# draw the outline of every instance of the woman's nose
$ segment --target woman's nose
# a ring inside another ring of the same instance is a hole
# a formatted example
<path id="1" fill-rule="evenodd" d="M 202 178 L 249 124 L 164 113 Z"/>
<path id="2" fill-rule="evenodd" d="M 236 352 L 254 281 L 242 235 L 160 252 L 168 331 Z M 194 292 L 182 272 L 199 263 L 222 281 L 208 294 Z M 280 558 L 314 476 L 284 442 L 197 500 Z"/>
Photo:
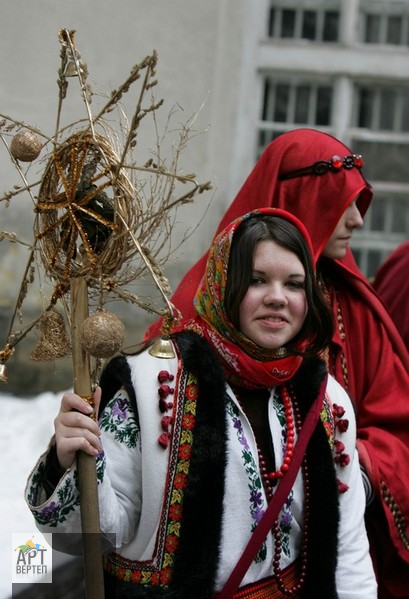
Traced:
<path id="1" fill-rule="evenodd" d="M 269 286 L 264 297 L 264 303 L 267 305 L 281 306 L 285 304 L 287 300 L 284 291 L 283 287 L 279 284 L 275 284 Z"/>
<path id="2" fill-rule="evenodd" d="M 357 206 L 356 201 L 353 201 L 347 209 L 347 226 L 351 228 L 362 228 L 364 222 L 360 212 Z"/>

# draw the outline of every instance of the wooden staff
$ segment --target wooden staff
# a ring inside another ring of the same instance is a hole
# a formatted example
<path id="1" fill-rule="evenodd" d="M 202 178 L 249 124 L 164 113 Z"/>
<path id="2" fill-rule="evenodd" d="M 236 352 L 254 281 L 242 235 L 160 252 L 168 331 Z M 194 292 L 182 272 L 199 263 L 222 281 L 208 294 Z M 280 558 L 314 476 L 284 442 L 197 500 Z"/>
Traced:
<path id="1" fill-rule="evenodd" d="M 83 550 L 85 587 L 87 599 L 104 599 L 104 587 L 102 563 L 102 552 L 96 470 L 96 459 L 82 451 L 78 451 L 77 456 Z M 89 357 L 81 347 L 81 327 L 83 322 L 88 316 L 88 288 L 84 277 L 72 278 L 70 283 L 71 297 L 71 313 L 72 349 L 74 384 L 74 392 L 84 398 L 93 405 Z"/>

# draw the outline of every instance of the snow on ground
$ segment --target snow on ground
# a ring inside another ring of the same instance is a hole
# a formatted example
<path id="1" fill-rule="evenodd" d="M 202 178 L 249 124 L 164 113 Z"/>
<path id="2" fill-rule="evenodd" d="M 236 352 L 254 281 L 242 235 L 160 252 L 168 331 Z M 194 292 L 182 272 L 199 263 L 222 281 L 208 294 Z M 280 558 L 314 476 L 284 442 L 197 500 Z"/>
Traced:
<path id="1" fill-rule="evenodd" d="M 0 576 L 0 599 L 9 599 L 12 594 L 12 533 L 25 532 L 36 532 L 34 521 L 24 501 L 24 491 L 26 480 L 38 457 L 46 448 L 53 431 L 53 422 L 58 410 L 62 393 L 56 394 L 47 391 L 32 399 L 21 399 L 0 392 L 0 423 L 1 428 L 0 441 L 0 479 L 1 483 L 0 504 L 0 529 L 2 542 L 0 546 L 0 562 L 2 566 L 2 576 Z M 1 390 L 7 390 L 5 385 Z"/>

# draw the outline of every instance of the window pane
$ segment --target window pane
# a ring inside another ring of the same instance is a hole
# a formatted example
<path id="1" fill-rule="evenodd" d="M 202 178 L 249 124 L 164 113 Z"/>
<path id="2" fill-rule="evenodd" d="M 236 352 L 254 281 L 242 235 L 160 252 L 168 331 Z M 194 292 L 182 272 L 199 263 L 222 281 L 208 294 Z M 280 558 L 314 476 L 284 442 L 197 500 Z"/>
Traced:
<path id="1" fill-rule="evenodd" d="M 332 92 L 332 87 L 322 87 L 317 89 L 317 106 L 316 111 L 315 124 L 323 126 L 330 125 L 331 121 L 331 114 Z"/>
<path id="2" fill-rule="evenodd" d="M 392 233 L 402 233 L 406 235 L 408 233 L 407 228 L 407 217 L 409 209 L 409 202 L 402 199 L 397 199 L 397 198 L 393 200 L 392 221 Z"/>
<path id="3" fill-rule="evenodd" d="M 367 267 L 366 276 L 371 277 L 375 275 L 377 269 L 381 263 L 383 259 L 383 252 L 379 250 L 373 250 L 373 249 L 368 251 Z"/>
<path id="4" fill-rule="evenodd" d="M 387 22 L 387 40 L 386 40 L 388 44 L 395 44 L 399 45 L 401 41 L 401 17 L 397 16 L 389 16 Z"/>
<path id="5" fill-rule="evenodd" d="M 280 130 L 276 130 L 274 131 L 260 131 L 259 134 L 259 145 L 258 149 L 257 158 L 259 157 L 267 145 L 275 139 L 281 134 L 285 132 Z"/>
<path id="6" fill-rule="evenodd" d="M 403 89 L 402 92 L 402 105 L 403 103 L 402 112 L 402 121 L 401 126 L 403 131 L 409 131 L 409 90 L 407 89 Z"/>
<path id="7" fill-rule="evenodd" d="M 364 170 L 364 174 L 370 182 L 373 180 L 409 183 L 409 171 L 408 167 L 409 161 L 409 149 L 408 144 L 373 142 L 368 142 L 360 140 L 354 149 L 354 151 L 362 154 L 365 162 Z"/>
<path id="8" fill-rule="evenodd" d="M 380 16 L 374 15 L 366 15 L 366 22 L 365 43 L 379 43 L 380 39 Z"/>
<path id="9" fill-rule="evenodd" d="M 316 23 L 317 15 L 315 11 L 307 10 L 303 12 L 302 31 L 302 38 L 310 40 L 316 40 Z"/>
<path id="10" fill-rule="evenodd" d="M 324 15 L 324 20 L 323 41 L 334 42 L 338 41 L 339 16 L 339 12 L 326 11 Z"/>
<path id="11" fill-rule="evenodd" d="M 281 37 L 286 38 L 293 38 L 295 35 L 295 18 L 296 14 L 294 10 L 282 10 L 282 20 Z"/>
<path id="12" fill-rule="evenodd" d="M 394 130 L 394 120 L 395 104 L 396 94 L 395 90 L 383 89 L 380 94 L 380 119 L 379 128 L 383 130 Z"/>
<path id="13" fill-rule="evenodd" d="M 299 86 L 296 91 L 296 101 L 294 123 L 308 123 L 309 106 L 310 94 L 310 86 Z"/>
<path id="14" fill-rule="evenodd" d="M 272 120 L 271 107 L 271 83 L 269 79 L 266 79 L 264 84 L 263 105 L 262 116 L 262 120 L 267 121 Z"/>
<path id="15" fill-rule="evenodd" d="M 371 125 L 373 116 L 374 94 L 371 90 L 363 88 L 359 92 L 359 98 L 358 102 L 359 106 L 358 111 L 358 121 L 357 126 L 364 128 L 371 128 Z"/>
<path id="16" fill-rule="evenodd" d="M 376 201 L 376 197 L 371 204 L 371 231 L 383 232 L 385 229 L 385 208 L 384 210 L 385 202 L 383 201 Z"/>
<path id="17" fill-rule="evenodd" d="M 273 137 L 273 133 L 274 132 L 270 131 L 261 130 L 259 133 L 259 144 L 260 152 L 272 141 Z"/>
<path id="18" fill-rule="evenodd" d="M 273 37 L 274 35 L 274 27 L 276 15 L 276 12 L 274 8 L 271 8 L 269 14 L 268 31 L 268 35 L 269 37 Z"/>
<path id="19" fill-rule="evenodd" d="M 277 85 L 276 88 L 275 100 L 274 121 L 279 122 L 287 122 L 287 113 L 289 101 L 290 90 L 288 85 Z"/>

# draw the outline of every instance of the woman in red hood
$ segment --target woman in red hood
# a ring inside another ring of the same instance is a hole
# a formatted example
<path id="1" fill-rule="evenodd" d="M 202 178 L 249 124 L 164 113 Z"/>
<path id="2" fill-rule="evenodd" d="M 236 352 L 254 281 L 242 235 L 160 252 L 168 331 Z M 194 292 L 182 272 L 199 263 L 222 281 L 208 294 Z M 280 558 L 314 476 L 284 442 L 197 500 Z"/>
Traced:
<path id="1" fill-rule="evenodd" d="M 328 354 L 329 370 L 349 393 L 356 407 L 358 431 L 358 447 L 368 499 L 367 525 L 373 559 L 378 579 L 380 599 L 409 598 L 409 358 L 408 353 L 391 319 L 377 295 L 358 268 L 349 247 L 349 241 L 355 228 L 362 226 L 362 219 L 372 199 L 372 192 L 361 171 L 363 160 L 333 136 L 311 129 L 299 129 L 281 135 L 267 147 L 220 222 L 217 232 L 237 217 L 251 210 L 271 206 L 289 211 L 304 223 L 311 237 L 317 268 L 337 325 Z M 186 319 L 194 314 L 193 299 L 206 264 L 207 252 L 187 273 L 173 295 L 172 302 Z M 155 323 L 146 334 L 151 337 L 159 332 L 159 323 Z"/>

